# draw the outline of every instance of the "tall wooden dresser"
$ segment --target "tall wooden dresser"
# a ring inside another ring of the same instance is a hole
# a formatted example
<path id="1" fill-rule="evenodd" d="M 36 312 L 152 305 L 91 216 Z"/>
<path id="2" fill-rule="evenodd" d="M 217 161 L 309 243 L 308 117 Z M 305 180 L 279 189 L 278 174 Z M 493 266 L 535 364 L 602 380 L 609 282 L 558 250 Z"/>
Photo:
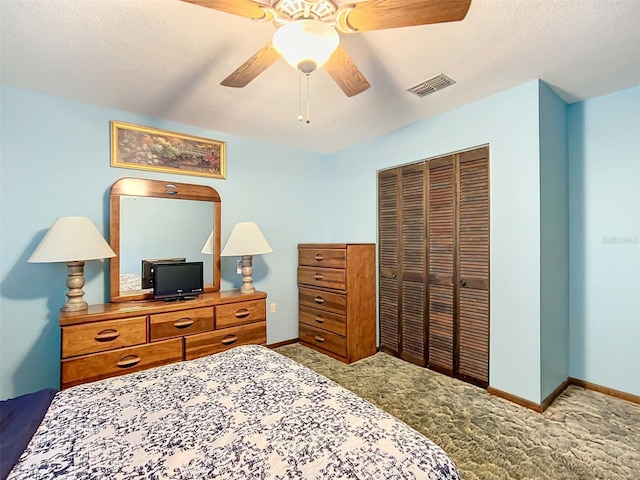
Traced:
<path id="1" fill-rule="evenodd" d="M 240 345 L 266 343 L 266 293 L 241 294 L 235 290 L 206 293 L 193 300 L 176 302 L 148 301 L 125 302 L 91 305 L 85 311 L 61 313 L 60 320 L 62 345 L 61 352 L 61 388 L 67 388 L 75 385 L 215 353 Z"/>
<path id="2" fill-rule="evenodd" d="M 299 290 L 299 337 L 301 343 L 346 363 L 350 363 L 374 354 L 376 350 L 376 295 L 375 272 L 375 244 L 299 244 L 298 282 Z"/>

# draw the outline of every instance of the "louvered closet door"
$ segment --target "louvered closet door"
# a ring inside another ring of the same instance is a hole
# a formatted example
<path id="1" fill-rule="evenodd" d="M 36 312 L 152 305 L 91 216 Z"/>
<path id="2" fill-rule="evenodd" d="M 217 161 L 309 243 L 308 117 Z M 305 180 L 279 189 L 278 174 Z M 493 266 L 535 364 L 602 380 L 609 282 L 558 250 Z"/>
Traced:
<path id="1" fill-rule="evenodd" d="M 399 240 L 400 226 L 399 211 L 400 169 L 395 169 L 378 173 L 378 227 L 379 235 L 378 244 L 379 266 L 379 303 L 380 345 L 381 349 L 390 353 L 399 354 L 400 348 L 399 317 Z"/>
<path id="2" fill-rule="evenodd" d="M 458 357 L 457 374 L 461 377 L 484 386 L 488 386 L 489 360 L 489 199 L 488 148 L 482 148 L 460 154 L 458 173 L 459 194 L 458 241 L 458 300 L 457 304 L 458 316 Z"/>
<path id="3" fill-rule="evenodd" d="M 426 344 L 425 297 L 426 287 L 425 283 L 426 261 L 425 234 L 425 169 L 423 164 L 403 167 L 401 171 L 401 184 L 400 205 L 401 217 L 400 256 L 401 260 L 400 271 L 401 275 L 400 296 L 401 306 L 400 310 L 401 358 L 422 366 L 426 365 Z"/>
<path id="4" fill-rule="evenodd" d="M 381 349 L 418 365 L 426 365 L 425 285 L 426 281 L 425 211 L 426 188 L 424 164 L 419 164 L 381 172 L 378 177 L 379 253 L 380 343 Z"/>
<path id="5" fill-rule="evenodd" d="M 429 263 L 428 272 L 428 367 L 452 375 L 454 367 L 454 264 L 456 219 L 455 214 L 455 183 L 454 156 L 450 156 L 428 161 L 428 214 L 427 218 L 428 232 L 427 242 Z"/>
<path id="6" fill-rule="evenodd" d="M 379 253 L 380 341 L 382 349 L 414 363 L 484 386 L 488 386 L 489 358 L 489 204 L 488 147 L 477 149 L 379 173 L 378 181 L 379 197 Z"/>

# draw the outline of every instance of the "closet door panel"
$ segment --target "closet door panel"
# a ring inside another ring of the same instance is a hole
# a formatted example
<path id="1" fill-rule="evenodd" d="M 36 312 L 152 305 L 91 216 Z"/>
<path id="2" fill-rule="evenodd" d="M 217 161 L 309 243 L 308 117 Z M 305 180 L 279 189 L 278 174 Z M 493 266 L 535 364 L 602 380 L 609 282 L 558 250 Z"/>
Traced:
<path id="1" fill-rule="evenodd" d="M 464 377 L 470 377 L 485 387 L 488 383 L 489 341 L 489 189 L 488 166 L 488 149 L 484 148 L 460 154 L 459 173 L 459 202 L 458 265 L 459 299 L 458 303 L 459 321 L 458 329 L 459 353 L 458 374 Z"/>
<path id="2" fill-rule="evenodd" d="M 428 365 L 432 368 L 451 373 L 454 367 L 454 292 L 453 283 L 454 279 L 455 231 L 455 191 L 454 158 L 450 156 L 428 162 L 429 175 L 428 190 L 428 215 L 427 219 L 428 231 L 427 239 L 429 284 L 428 291 Z"/>
<path id="3" fill-rule="evenodd" d="M 398 353 L 400 348 L 399 317 L 399 236 L 400 232 L 399 217 L 399 207 L 400 169 L 380 172 L 378 178 L 378 221 L 379 237 L 378 244 L 379 266 L 379 311 L 380 333 L 380 347 Z"/>
<path id="4" fill-rule="evenodd" d="M 407 360 L 420 365 L 426 365 L 425 281 L 426 273 L 425 224 L 425 178 L 423 165 L 415 165 L 402 168 L 401 181 L 401 235 L 400 240 L 401 262 L 401 313 L 400 317 L 401 327 L 401 357 Z"/>

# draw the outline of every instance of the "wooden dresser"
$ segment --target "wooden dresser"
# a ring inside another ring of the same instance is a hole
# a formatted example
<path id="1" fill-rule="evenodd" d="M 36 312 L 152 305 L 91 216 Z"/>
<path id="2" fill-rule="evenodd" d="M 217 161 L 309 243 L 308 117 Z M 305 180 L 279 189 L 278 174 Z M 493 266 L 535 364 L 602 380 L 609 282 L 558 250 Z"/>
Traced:
<path id="1" fill-rule="evenodd" d="M 299 336 L 301 343 L 344 362 L 350 363 L 374 354 L 376 350 L 376 295 L 375 272 L 375 244 L 299 244 L 298 280 L 299 292 Z"/>
<path id="2" fill-rule="evenodd" d="M 84 383 L 215 353 L 243 344 L 266 344 L 266 293 L 242 294 L 235 290 L 206 293 L 193 300 L 175 302 L 147 301 L 123 302 L 89 306 L 88 310 L 80 312 L 63 312 L 60 317 L 61 335 L 61 389 Z"/>

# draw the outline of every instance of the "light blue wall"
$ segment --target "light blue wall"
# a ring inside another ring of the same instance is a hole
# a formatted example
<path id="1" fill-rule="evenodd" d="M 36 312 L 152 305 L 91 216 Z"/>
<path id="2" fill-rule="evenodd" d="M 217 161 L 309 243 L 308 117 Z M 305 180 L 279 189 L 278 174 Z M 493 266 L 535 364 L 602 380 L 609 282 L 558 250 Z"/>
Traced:
<path id="1" fill-rule="evenodd" d="M 377 171 L 383 169 L 486 144 L 490 144 L 491 250 L 491 299 L 490 386 L 535 402 L 540 400 L 540 292 L 539 262 L 540 258 L 539 195 L 538 82 L 534 81 L 521 86 L 355 146 L 332 156 L 329 167 L 332 171 L 333 212 L 330 236 L 331 241 L 377 241 Z"/>
<path id="2" fill-rule="evenodd" d="M 222 199 L 222 242 L 226 241 L 235 222 L 256 220 L 275 252 L 254 259 L 254 281 L 257 288 L 269 292 L 268 303 L 277 302 L 277 313 L 268 317 L 268 343 L 297 338 L 297 290 L 296 285 L 297 243 L 325 241 L 329 212 L 324 204 L 325 198 L 316 195 L 318 183 L 324 183 L 328 170 L 319 155 L 265 143 L 28 92 L 2 86 L 0 90 L 1 111 L 0 222 L 0 399 L 50 386 L 57 387 L 59 375 L 59 309 L 65 300 L 66 268 L 61 264 L 28 264 L 27 260 L 57 216 L 87 215 L 104 235 L 108 237 L 108 194 L 110 185 L 119 178 L 129 176 L 209 185 L 218 190 Z M 228 156 L 227 180 L 165 174 L 109 167 L 109 120 L 118 120 L 226 141 Z M 90 304 L 108 301 L 108 261 L 91 261 L 86 266 L 85 298 Z M 223 290 L 240 285 L 240 277 L 235 274 L 234 258 L 222 260 Z"/>
<path id="3" fill-rule="evenodd" d="M 275 253 L 254 259 L 254 281 L 278 306 L 278 314 L 268 316 L 268 341 L 272 343 L 297 337 L 296 247 L 298 242 L 377 242 L 376 189 L 378 170 L 481 145 L 490 145 L 491 243 L 491 386 L 535 402 L 541 401 L 562 376 L 566 354 L 566 323 L 561 322 L 562 300 L 544 281 L 561 272 L 551 245 L 562 222 L 562 211 L 552 207 L 562 202 L 561 179 L 562 118 L 568 111 L 570 220 L 570 335 L 569 376 L 640 395 L 640 277 L 640 139 L 640 88 L 566 107 L 541 83 L 534 81 L 459 109 L 393 132 L 327 157 L 252 140 L 0 86 L 0 399 L 57 384 L 59 351 L 58 309 L 65 299 L 65 267 L 57 264 L 30 264 L 26 261 L 57 216 L 88 215 L 106 236 L 108 232 L 108 188 L 118 178 L 129 176 L 211 185 L 223 198 L 222 221 L 224 243 L 236 221 L 256 220 L 273 247 Z M 113 119 L 227 141 L 228 177 L 221 180 L 110 168 L 108 122 Z M 85 298 L 92 304 L 107 301 L 107 262 L 97 261 L 87 263 Z M 232 259 L 222 259 L 223 289 L 239 285 Z M 316 196 L 317 185 L 325 185 L 326 196 Z"/>
<path id="4" fill-rule="evenodd" d="M 570 212 L 570 278 L 571 282 L 570 307 L 570 376 L 640 396 L 640 86 L 627 90 L 569 106 Z"/>
<path id="5" fill-rule="evenodd" d="M 540 81 L 540 103 L 539 107 L 540 139 L 540 315 L 541 402 L 568 378 L 569 321 L 569 229 L 568 182 L 567 104 L 544 83 Z"/>

